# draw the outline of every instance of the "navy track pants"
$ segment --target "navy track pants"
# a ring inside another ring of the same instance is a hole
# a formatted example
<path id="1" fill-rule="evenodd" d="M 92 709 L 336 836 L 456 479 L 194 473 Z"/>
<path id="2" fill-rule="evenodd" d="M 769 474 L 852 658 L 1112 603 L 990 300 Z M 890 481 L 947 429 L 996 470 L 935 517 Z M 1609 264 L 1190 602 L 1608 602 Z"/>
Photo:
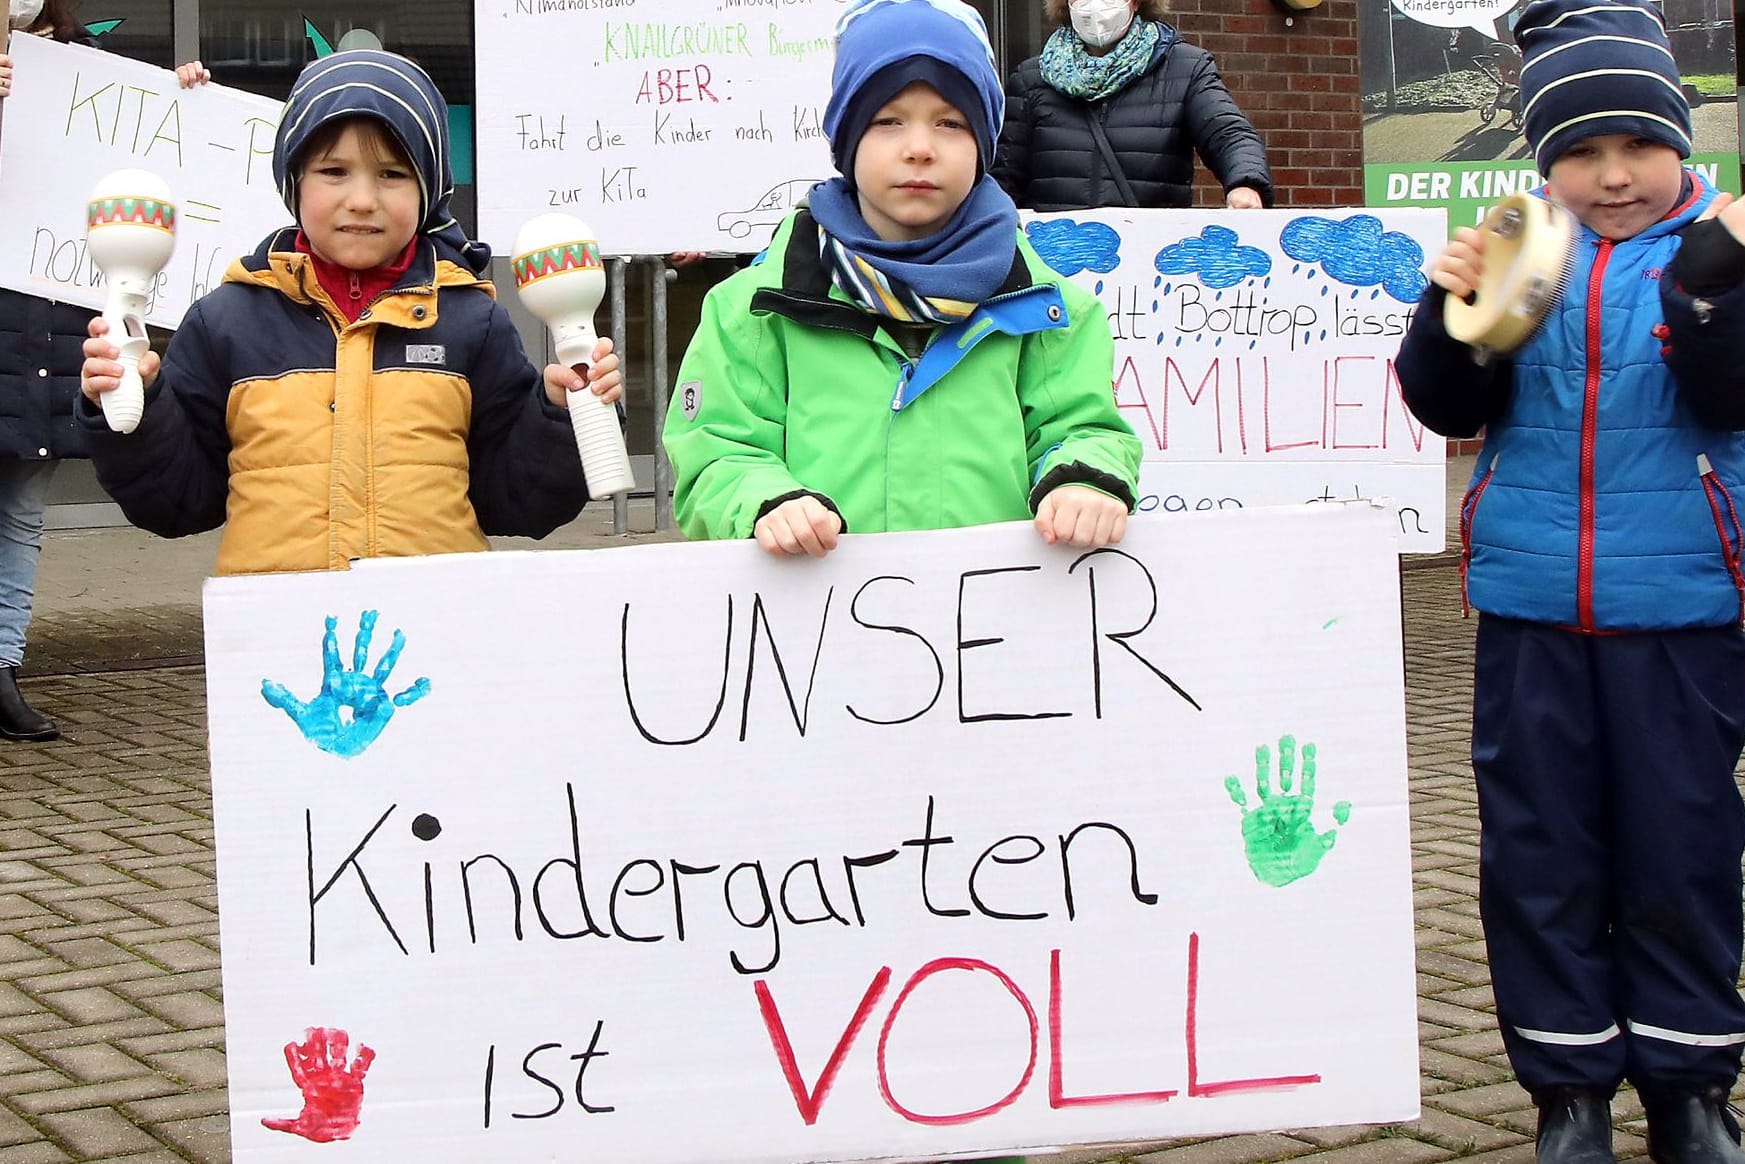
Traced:
<path id="1" fill-rule="evenodd" d="M 1472 750 L 1481 820 L 1481 910 L 1500 1027 L 1518 1081 L 1536 1097 L 1553 1086 L 1578 1086 L 1609 1093 L 1626 1077 L 1639 1087 L 1732 1086 L 1745 1042 L 1745 1010 L 1737 986 L 1741 963 L 1741 857 L 1745 850 L 1745 810 L 1733 775 L 1745 738 L 1745 633 L 1736 627 L 1615 635 L 1587 635 L 1486 615 L 1477 630 Z"/>

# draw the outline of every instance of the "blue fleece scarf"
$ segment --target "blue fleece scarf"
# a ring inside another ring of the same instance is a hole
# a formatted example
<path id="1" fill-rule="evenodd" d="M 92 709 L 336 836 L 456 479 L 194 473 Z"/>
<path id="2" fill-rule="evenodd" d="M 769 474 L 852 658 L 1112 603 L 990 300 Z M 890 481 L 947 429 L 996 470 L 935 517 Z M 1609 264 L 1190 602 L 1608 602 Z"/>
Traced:
<path id="1" fill-rule="evenodd" d="M 983 176 L 944 228 L 921 240 L 890 242 L 879 237 L 864 220 L 854 189 L 841 176 L 813 187 L 808 205 L 825 236 L 821 244 L 838 287 L 865 310 L 899 320 L 948 323 L 968 315 L 1002 286 L 1012 268 L 1017 228 L 1016 206 L 991 177 Z"/>

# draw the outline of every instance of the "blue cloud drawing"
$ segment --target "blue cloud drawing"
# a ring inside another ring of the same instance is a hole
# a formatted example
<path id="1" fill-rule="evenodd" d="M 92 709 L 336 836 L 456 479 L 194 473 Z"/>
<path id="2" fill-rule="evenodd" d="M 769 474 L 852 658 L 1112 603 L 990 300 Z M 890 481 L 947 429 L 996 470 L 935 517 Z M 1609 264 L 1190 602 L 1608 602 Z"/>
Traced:
<path id="1" fill-rule="evenodd" d="M 1071 219 L 1034 220 L 1026 224 L 1025 231 L 1040 256 L 1054 271 L 1068 278 L 1086 270 L 1108 274 L 1118 265 L 1121 236 L 1111 227 L 1099 222 L 1078 223 Z"/>
<path id="2" fill-rule="evenodd" d="M 1335 280 L 1356 287 L 1378 286 L 1402 303 L 1415 303 L 1428 283 L 1421 269 L 1425 257 L 1422 248 L 1408 235 L 1383 229 L 1381 221 L 1373 215 L 1359 214 L 1340 220 L 1318 217 L 1302 217 L 1291 220 L 1280 233 L 1280 248 L 1292 258 L 1305 263 L 1318 263 Z"/>
<path id="3" fill-rule="evenodd" d="M 1155 261 L 1156 270 L 1165 275 L 1197 275 L 1201 283 L 1210 288 L 1219 289 L 1231 287 L 1247 278 L 1264 276 L 1270 272 L 1272 261 L 1267 252 L 1259 248 L 1241 244 L 1236 232 L 1220 225 L 1207 225 L 1198 237 L 1185 239 L 1165 247 L 1158 252 Z"/>

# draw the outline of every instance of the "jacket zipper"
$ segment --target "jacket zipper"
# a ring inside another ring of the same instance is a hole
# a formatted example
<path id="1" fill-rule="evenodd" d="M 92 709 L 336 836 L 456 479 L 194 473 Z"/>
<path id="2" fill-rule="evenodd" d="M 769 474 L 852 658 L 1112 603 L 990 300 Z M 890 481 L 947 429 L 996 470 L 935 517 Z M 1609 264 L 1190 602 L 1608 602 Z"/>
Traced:
<path id="1" fill-rule="evenodd" d="M 297 270 L 297 281 L 300 294 L 317 308 L 329 324 L 337 338 L 354 320 L 343 318 L 335 319 L 326 311 L 321 309 L 321 302 L 309 292 L 306 278 L 309 268 L 306 263 Z M 427 295 L 434 289 L 432 285 L 419 287 L 391 287 L 377 293 L 362 310 L 369 310 L 384 297 L 396 291 L 410 291 Z M 362 299 L 361 280 L 354 272 L 348 275 L 348 296 L 354 304 Z M 358 320 L 364 318 L 360 310 Z M 338 310 L 338 303 L 333 305 Z"/>
<path id="2" fill-rule="evenodd" d="M 905 393 L 912 376 L 915 365 L 909 359 L 903 358 L 898 381 L 891 403 L 890 408 L 893 414 L 899 412 L 903 406 Z"/>
<path id="3" fill-rule="evenodd" d="M 1740 598 L 1741 621 L 1745 623 L 1745 567 L 1741 560 L 1745 552 L 1745 530 L 1742 526 L 1738 511 L 1730 494 L 1706 454 L 1699 454 L 1697 461 L 1700 479 L 1711 510 L 1726 567 Z"/>
<path id="4" fill-rule="evenodd" d="M 1580 450 L 1577 601 L 1578 626 L 1589 632 L 1594 628 L 1593 599 L 1593 574 L 1595 531 L 1595 452 L 1601 371 L 1601 343 L 1600 324 L 1604 273 L 1614 246 L 1613 240 L 1601 238 L 1588 282 L 1588 300 L 1586 310 L 1586 369 Z"/>
<path id="5" fill-rule="evenodd" d="M 891 471 L 892 445 L 894 438 L 894 427 L 903 405 L 903 399 L 914 370 L 915 364 L 906 355 L 900 356 L 901 364 L 898 381 L 891 403 L 887 424 L 884 456 L 885 462 L 884 529 L 891 529 L 891 488 L 895 476 Z"/>
<path id="6" fill-rule="evenodd" d="M 1459 530 L 1461 545 L 1460 573 L 1461 577 L 1461 598 L 1463 618 L 1470 616 L 1471 608 L 1469 598 L 1468 575 L 1472 551 L 1472 528 L 1478 505 L 1482 496 L 1495 474 L 1500 454 L 1495 454 L 1481 479 L 1468 490 L 1461 507 Z"/>

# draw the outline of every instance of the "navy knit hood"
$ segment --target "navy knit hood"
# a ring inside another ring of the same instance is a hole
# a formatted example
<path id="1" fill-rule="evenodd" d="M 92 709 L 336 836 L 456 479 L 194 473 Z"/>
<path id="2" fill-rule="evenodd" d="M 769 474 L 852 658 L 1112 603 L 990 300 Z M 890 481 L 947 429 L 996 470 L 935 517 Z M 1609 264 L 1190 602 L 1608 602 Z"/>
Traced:
<path id="1" fill-rule="evenodd" d="M 453 191 L 446 102 L 424 69 L 406 57 L 379 50 L 359 49 L 334 53 L 308 64 L 292 89 L 278 130 L 273 157 L 274 177 L 288 210 L 297 215 L 297 177 L 302 164 L 301 154 L 316 131 L 334 120 L 365 116 L 385 124 L 413 164 L 420 184 L 420 233 L 446 244 L 465 265 L 481 275 L 489 265 L 490 247 L 468 238 L 449 208 Z"/>
<path id="2" fill-rule="evenodd" d="M 853 161 L 860 140 L 873 116 L 909 83 L 926 81 L 969 119 L 977 141 L 981 170 L 990 167 L 1004 111 L 1004 93 L 980 13 L 962 0 L 852 0 L 838 21 L 831 95 L 822 120 L 838 171 L 852 179 Z"/>

